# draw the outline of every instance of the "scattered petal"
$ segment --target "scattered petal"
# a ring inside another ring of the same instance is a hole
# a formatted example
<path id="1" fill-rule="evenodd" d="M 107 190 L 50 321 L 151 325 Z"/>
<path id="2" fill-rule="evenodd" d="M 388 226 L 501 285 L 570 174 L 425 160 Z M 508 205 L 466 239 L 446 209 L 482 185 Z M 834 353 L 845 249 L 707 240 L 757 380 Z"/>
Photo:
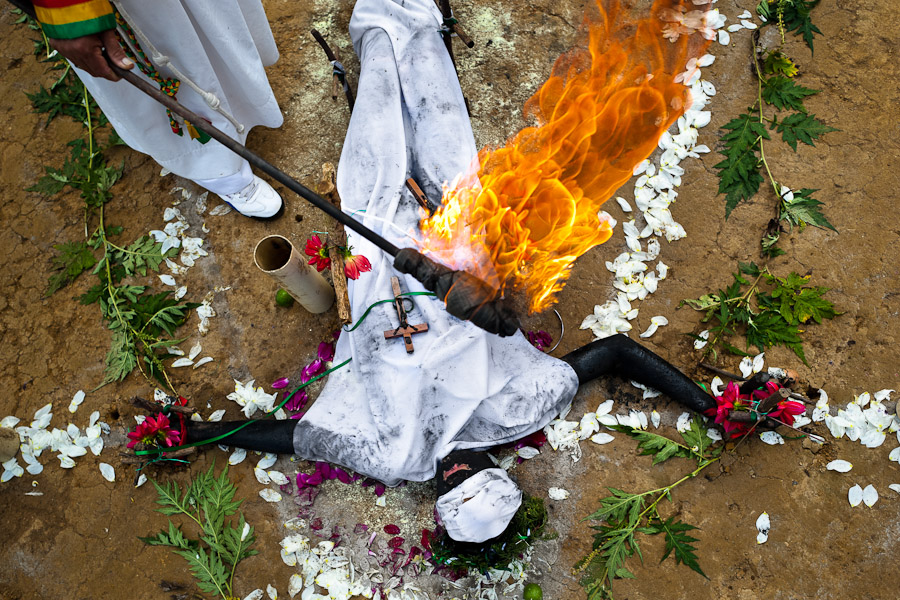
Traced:
<path id="1" fill-rule="evenodd" d="M 852 468 L 852 464 L 845 460 L 834 460 L 827 464 L 826 467 L 829 470 L 836 471 L 842 473 L 849 472 Z"/>
<path id="2" fill-rule="evenodd" d="M 661 420 L 660 414 L 656 410 L 652 410 L 650 420 L 654 428 L 658 428 L 660 424 Z"/>
<path id="3" fill-rule="evenodd" d="M 682 433 L 687 431 L 690 429 L 691 417 L 690 413 L 684 411 L 678 418 L 676 424 L 676 428 L 678 432 Z"/>
<path id="4" fill-rule="evenodd" d="M 249 593 L 243 600 L 262 600 L 264 594 L 263 590 L 259 589 L 255 589 L 255 590 Z"/>
<path id="5" fill-rule="evenodd" d="M 785 443 L 783 437 L 779 434 L 773 431 L 761 432 L 759 438 L 765 443 L 771 445 L 777 445 Z"/>
<path id="6" fill-rule="evenodd" d="M 621 208 L 623 212 L 632 212 L 632 208 L 628 202 L 624 198 L 620 197 L 616 197 L 615 199 Z"/>
<path id="7" fill-rule="evenodd" d="M 259 491 L 259 495 L 267 502 L 273 503 L 280 502 L 282 498 L 281 494 L 269 488 L 265 488 Z"/>
<path id="8" fill-rule="evenodd" d="M 740 361 L 739 367 L 741 374 L 744 378 L 748 378 L 751 376 L 753 367 L 753 359 L 749 357 L 745 357 Z"/>
<path id="9" fill-rule="evenodd" d="M 207 421 L 212 422 L 217 422 L 221 421 L 226 412 L 226 409 L 215 410 L 208 418 Z"/>
<path id="10" fill-rule="evenodd" d="M 141 473 L 135 485 L 136 488 L 141 486 L 145 484 L 148 478 L 147 478 L 146 474 L 142 473 Z"/>
<path id="11" fill-rule="evenodd" d="M 615 440 L 614 436 L 607 433 L 599 433 L 594 435 L 590 438 L 592 442 L 602 445 L 607 444 Z"/>
<path id="12" fill-rule="evenodd" d="M 291 575 L 289 582 L 288 592 L 291 598 L 295 596 L 303 590 L 303 582 L 302 577 L 299 573 L 295 573 Z"/>
<path id="13" fill-rule="evenodd" d="M 189 366 L 193 364 L 193 360 L 187 358 L 181 357 L 183 358 L 176 359 L 171 365 L 172 368 Z"/>
<path id="14" fill-rule="evenodd" d="M 197 342 L 189 351 L 188 358 L 193 361 L 199 354 L 202 350 L 201 343 Z"/>
<path id="15" fill-rule="evenodd" d="M 162 274 L 164 275 L 159 275 L 159 278 L 163 284 L 173 287 L 177 285 L 176 281 L 172 275 L 166 274 Z"/>
<path id="16" fill-rule="evenodd" d="M 520 457 L 524 459 L 530 459 L 540 454 L 540 451 L 536 448 L 529 446 L 525 446 L 516 450 L 516 454 Z"/>
<path id="17" fill-rule="evenodd" d="M 876 503 L 879 498 L 878 493 L 874 486 L 870 484 L 863 490 L 862 495 L 862 499 L 866 506 L 871 507 Z"/>
<path id="18" fill-rule="evenodd" d="M 187 286 L 181 286 L 176 289 L 176 290 L 174 294 L 174 298 L 175 300 L 179 300 L 183 298 L 186 294 L 187 292 Z"/>
<path id="19" fill-rule="evenodd" d="M 115 482 L 115 472 L 114 468 L 110 465 L 102 462 L 99 464 L 99 468 L 103 477 L 110 482 Z"/>
<path id="20" fill-rule="evenodd" d="M 887 487 L 892 490 L 900 494 L 900 484 L 891 484 Z"/>
<path id="21" fill-rule="evenodd" d="M 270 600 L 277 600 L 277 595 L 278 597 L 277 591 L 275 587 L 271 585 L 267 585 L 266 592 Z"/>
<path id="22" fill-rule="evenodd" d="M 272 453 L 266 453 L 260 460 L 257 465 L 257 468 L 262 469 L 267 469 L 274 465 L 277 460 L 277 455 Z"/>
<path id="23" fill-rule="evenodd" d="M 254 473 L 256 478 L 258 482 L 264 485 L 269 485 L 271 482 L 271 478 L 265 470 L 258 467 L 254 467 Z"/>
<path id="24" fill-rule="evenodd" d="M 758 518 L 756 522 L 756 526 L 758 530 L 757 543 L 761 544 L 767 541 L 771 526 L 769 516 L 767 512 L 763 512 Z"/>
<path id="25" fill-rule="evenodd" d="M 848 495 L 848 499 L 851 506 L 854 507 L 858 506 L 863 500 L 863 491 L 861 487 L 857 484 L 850 488 Z"/>
<path id="26" fill-rule="evenodd" d="M 212 357 L 205 357 L 203 358 L 202 358 L 194 364 L 192 368 L 195 369 L 214 360 Z"/>
<path id="27" fill-rule="evenodd" d="M 236 465 L 244 461 L 246 457 L 247 453 L 245 449 L 241 448 L 236 448 L 234 452 L 230 456 L 228 461 L 230 465 Z"/>
<path id="28" fill-rule="evenodd" d="M 287 477 L 279 471 L 272 470 L 267 472 L 267 476 L 268 475 L 272 483 L 275 483 L 277 485 L 288 485 L 289 481 Z"/>
<path id="29" fill-rule="evenodd" d="M 71 413 L 75 413 L 77 409 L 84 400 L 85 398 L 85 391 L 79 390 L 74 396 L 69 405 L 69 410 Z"/>
<path id="30" fill-rule="evenodd" d="M 567 490 L 560 488 L 555 487 L 551 487 L 548 491 L 549 497 L 554 500 L 564 500 L 568 498 L 570 494 Z"/>

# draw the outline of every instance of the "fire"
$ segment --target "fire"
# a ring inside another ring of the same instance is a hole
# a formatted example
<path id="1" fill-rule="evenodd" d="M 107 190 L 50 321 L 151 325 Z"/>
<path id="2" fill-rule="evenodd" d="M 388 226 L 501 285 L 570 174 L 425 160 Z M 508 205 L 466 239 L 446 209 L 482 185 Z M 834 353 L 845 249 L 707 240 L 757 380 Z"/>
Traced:
<path id="1" fill-rule="evenodd" d="M 675 81 L 689 59 L 700 56 L 708 43 L 687 26 L 673 31 L 673 15 L 702 15 L 705 8 L 694 6 L 695 0 L 655 0 L 648 16 L 632 22 L 616 0 L 597 0 L 597 11 L 585 18 L 588 34 L 587 46 L 571 50 L 556 61 L 551 76 L 525 105 L 526 114 L 534 116 L 540 125 L 523 129 L 499 149 L 482 149 L 472 170 L 444 188 L 443 206 L 421 224 L 424 235 L 422 251 L 456 269 L 464 269 L 484 279 L 504 297 L 525 298 L 530 313 L 551 307 L 578 257 L 611 237 L 610 225 L 597 217 L 601 205 L 630 178 L 634 167 L 652 153 L 660 137 L 683 112 L 688 100 L 686 86 Z"/>

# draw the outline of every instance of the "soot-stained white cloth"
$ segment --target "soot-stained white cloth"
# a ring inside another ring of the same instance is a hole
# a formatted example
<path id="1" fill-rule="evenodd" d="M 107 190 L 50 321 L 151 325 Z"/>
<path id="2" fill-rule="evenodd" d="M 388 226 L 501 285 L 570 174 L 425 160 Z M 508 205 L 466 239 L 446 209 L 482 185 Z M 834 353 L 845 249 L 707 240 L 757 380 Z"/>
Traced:
<path id="1" fill-rule="evenodd" d="M 436 511 L 449 536 L 456 541 L 480 543 L 499 535 L 504 531 L 521 504 L 523 495 L 521 489 L 512 481 L 504 469 L 493 468 L 481 471 L 470 477 L 438 498 L 436 504 Z"/>
<path id="2" fill-rule="evenodd" d="M 534 349 L 521 333 L 505 339 L 450 316 L 439 299 L 417 296 L 408 323 L 428 322 L 429 332 L 413 335 L 414 354 L 407 354 L 401 339 L 386 340 L 383 332 L 399 326 L 392 304 L 376 306 L 357 330 L 339 336 L 334 363 L 353 357 L 349 365 L 331 375 L 321 394 L 295 429 L 294 444 L 298 456 L 335 463 L 394 486 L 404 480 L 424 481 L 434 476 L 438 460 L 455 449 L 485 448 L 513 441 L 543 427 L 569 403 L 577 388 L 577 376 L 567 364 Z M 467 169 L 477 153 L 458 80 L 439 34 L 441 15 L 431 0 L 359 0 L 349 26 L 352 40 L 361 62 L 359 89 L 338 169 L 338 183 L 343 209 L 400 247 L 412 247 L 420 214 L 418 206 L 403 184 L 412 175 L 434 201 L 439 200 L 441 184 Z M 349 286 L 353 316 L 358 319 L 372 303 L 391 297 L 390 277 L 399 275 L 404 291 L 423 291 L 419 281 L 393 271 L 392 258 L 353 232 L 347 231 L 354 252 L 369 257 L 374 269 Z"/>
<path id="3" fill-rule="evenodd" d="M 220 114 L 210 109 L 205 100 L 186 85 L 182 84 L 176 97 L 179 102 L 207 119 L 220 130 L 243 143 L 250 129 L 257 125 L 279 127 L 283 119 L 263 68 L 277 61 L 278 52 L 260 0 L 119 0 L 133 26 L 141 30 L 161 54 L 168 56 L 173 64 L 201 88 L 216 95 L 224 109 L 244 125 L 243 133 L 237 133 L 234 126 Z M 162 166 L 176 174 L 196 181 L 213 192 L 225 194 L 236 192 L 249 182 L 246 161 L 223 146 L 213 141 L 203 144 L 191 139 L 186 130 L 181 137 L 172 133 L 164 106 L 124 81 L 114 82 L 90 76 L 86 72 L 75 69 L 121 138 L 133 149 L 151 156 Z M 157 65 L 162 77 L 172 77 L 168 67 Z"/>

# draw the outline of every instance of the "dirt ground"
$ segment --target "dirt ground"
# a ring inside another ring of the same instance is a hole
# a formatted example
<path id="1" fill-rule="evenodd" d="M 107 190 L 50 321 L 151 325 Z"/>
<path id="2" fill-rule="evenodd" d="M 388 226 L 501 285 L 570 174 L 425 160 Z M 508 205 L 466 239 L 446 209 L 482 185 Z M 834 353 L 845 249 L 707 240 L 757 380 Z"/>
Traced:
<path id="1" fill-rule="evenodd" d="M 181 558 L 135 539 L 162 528 L 151 487 L 132 488 L 133 468 L 119 463 L 118 450 L 137 413 L 127 399 L 152 394 L 152 386 L 138 375 L 90 393 L 101 382 L 109 338 L 96 306 L 81 306 L 74 298 L 93 284 L 87 275 L 48 299 L 43 297 L 54 244 L 82 239 L 83 215 L 79 195 L 69 192 L 49 200 L 23 190 L 37 181 L 45 165 L 60 166 L 81 126 L 61 117 L 47 126 L 23 95 L 54 78 L 31 54 L 30 33 L 3 4 L 0 9 L 0 213 L 0 348 L 0 414 L 30 420 L 35 410 L 52 400 L 57 428 L 70 416 L 65 407 L 77 389 L 88 391 L 86 402 L 71 420 L 81 428 L 96 409 L 113 428 L 101 457 L 82 456 L 73 470 L 60 469 L 52 455 L 42 473 L 0 484 L 0 599 L 170 598 L 162 582 L 175 582 L 197 592 Z M 775 272 L 811 274 L 843 315 L 804 332 L 808 368 L 782 347 L 767 353 L 767 364 L 793 367 L 813 385 L 826 388 L 834 406 L 844 406 L 855 394 L 900 386 L 895 350 L 900 323 L 900 265 L 893 255 L 900 240 L 896 203 L 900 103 L 897 23 L 900 9 L 894 0 L 823 0 L 812 15 L 821 32 L 814 55 L 793 37 L 786 50 L 801 63 L 803 85 L 823 91 L 805 102 L 812 112 L 839 131 L 793 153 L 783 143 L 771 144 L 770 161 L 778 178 L 795 187 L 819 188 L 826 214 L 839 233 L 812 228 L 794 232 L 781 244 L 788 253 L 769 262 Z M 620 599 L 896 598 L 900 577 L 895 566 L 900 536 L 900 497 L 886 486 L 900 482 L 900 469 L 886 457 L 897 444 L 893 435 L 875 451 L 845 439 L 836 441 L 820 426 L 829 441 L 821 450 L 797 439 L 775 447 L 751 439 L 705 476 L 681 486 L 665 511 L 698 526 L 698 556 L 708 580 L 669 560 L 661 564 L 662 540 L 647 541 L 644 563 L 629 561 L 637 579 L 617 581 L 613 590 Z M 252 265 L 252 249 L 262 236 L 276 232 L 301 243 L 313 230 L 329 227 L 325 218 L 283 189 L 288 210 L 274 223 L 253 222 L 233 213 L 215 218 L 185 211 L 196 232 L 204 220 L 212 230 L 204 235 L 210 255 L 187 274 L 188 298 L 198 301 L 218 284 L 232 287 L 215 297 L 211 332 L 202 339 L 203 352 L 216 360 L 196 370 L 171 369 L 178 391 L 206 413 L 222 408 L 237 419 L 237 407 L 226 399 L 235 379 L 265 384 L 283 376 L 295 378 L 338 323 L 334 310 L 318 316 L 274 306 L 274 283 Z M 710 380 L 696 368 L 699 356 L 684 333 L 701 331 L 698 314 L 677 304 L 728 284 L 738 261 L 758 260 L 759 235 L 774 211 L 774 195 L 766 189 L 726 219 L 713 167 L 721 158 L 714 152 L 689 163 L 673 214 L 689 234 L 685 240 L 663 245 L 662 258 L 670 267 L 669 277 L 642 306 L 634 334 L 646 328 L 652 315 L 666 315 L 670 323 L 648 341 L 649 347 L 692 375 Z M 497 144 L 522 126 L 521 106 L 548 73 L 554 59 L 573 42 L 584 4 L 578 0 L 458 1 L 453 4 L 478 45 L 472 51 L 457 46 L 462 87 L 471 105 L 478 144 Z M 322 162 L 337 162 L 349 116 L 346 104 L 330 102 L 330 67 L 308 32 L 315 26 L 340 50 L 354 82 L 358 67 L 346 31 L 353 3 L 264 1 L 282 57 L 268 72 L 286 121 L 280 130 L 254 130 L 248 141 L 252 148 L 302 182 L 313 186 Z M 594 511 L 607 486 L 636 491 L 667 484 L 687 471 L 678 460 L 655 467 L 637 455 L 634 442 L 620 437 L 609 446 L 588 446 L 577 464 L 561 453 L 545 452 L 514 471 L 525 491 L 545 497 L 550 485 L 571 490 L 568 501 L 547 501 L 557 539 L 537 544 L 534 575 L 549 600 L 584 597 L 570 566 L 590 549 L 590 531 L 581 519 Z M 107 210 L 107 223 L 123 225 L 125 242 L 163 225 L 162 210 L 180 197 L 169 192 L 183 184 L 142 156 L 122 147 L 111 154 L 126 167 Z M 261 500 L 249 460 L 233 469 L 248 521 L 256 527 L 260 554 L 241 564 L 235 590 L 240 597 L 272 582 L 284 596 L 291 570 L 278 557 L 284 514 Z M 625 248 L 620 229 L 612 239 L 580 260 L 558 303 L 567 330 L 556 356 L 590 341 L 590 332 L 577 329 L 583 317 L 615 294 L 605 264 Z M 701 143 L 715 146 L 717 128 L 747 108 L 757 92 L 750 70 L 748 32 L 732 33 L 732 47 L 712 46 L 718 60 L 703 73 L 719 89 L 710 106 L 713 122 L 701 132 Z M 325 514 L 376 524 L 403 519 L 411 526 L 430 515 L 430 483 L 387 491 L 388 507 L 378 513 L 371 494 L 334 483 L 317 500 Z M 621 406 L 660 410 L 669 434 L 680 409 L 661 399 L 645 401 L 624 382 L 607 378 L 582 387 L 572 412 L 579 416 L 610 396 Z M 189 468 L 150 471 L 152 478 L 183 480 L 225 455 L 215 448 L 201 453 Z M 848 506 L 847 489 L 855 483 L 876 485 L 882 499 L 871 508 Z M 754 522 L 763 510 L 772 516 L 772 531 L 768 543 L 757 546 Z M 755 1 L 723 0 L 716 5 L 732 22 Z M 824 470 L 834 457 L 851 461 L 855 468 L 845 476 Z M 104 481 L 95 465 L 102 460 L 116 466 L 117 482 Z M 196 315 L 183 330 L 196 341 Z M 281 459 L 284 471 L 306 465 Z M 738 359 L 728 357 L 721 365 L 735 371 Z M 621 219 L 619 207 L 610 202 L 609 212 Z"/>

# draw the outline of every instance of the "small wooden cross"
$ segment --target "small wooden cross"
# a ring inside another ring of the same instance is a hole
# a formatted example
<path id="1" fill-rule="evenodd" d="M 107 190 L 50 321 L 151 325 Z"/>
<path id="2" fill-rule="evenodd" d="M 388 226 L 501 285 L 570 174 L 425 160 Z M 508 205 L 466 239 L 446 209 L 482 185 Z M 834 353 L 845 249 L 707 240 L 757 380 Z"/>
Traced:
<path id="1" fill-rule="evenodd" d="M 391 339 L 397 337 L 403 337 L 407 353 L 411 355 L 414 351 L 411 335 L 428 331 L 428 324 L 424 323 L 415 325 L 408 325 L 406 310 L 403 307 L 399 278 L 395 276 L 391 278 L 391 284 L 394 295 L 394 303 L 398 316 L 400 324 L 396 329 L 384 331 L 384 335 L 386 339 Z"/>

